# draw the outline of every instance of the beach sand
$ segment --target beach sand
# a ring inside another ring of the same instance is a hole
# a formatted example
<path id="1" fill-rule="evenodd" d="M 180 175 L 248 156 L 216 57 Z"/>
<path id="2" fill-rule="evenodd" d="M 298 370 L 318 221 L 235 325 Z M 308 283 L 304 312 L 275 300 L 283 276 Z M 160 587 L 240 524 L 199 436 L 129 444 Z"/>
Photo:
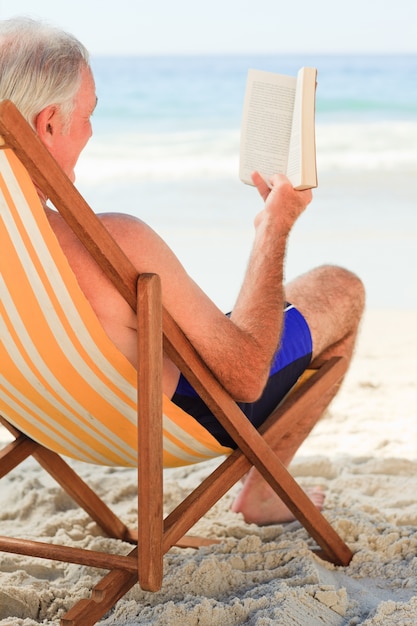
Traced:
<path id="1" fill-rule="evenodd" d="M 355 553 L 349 567 L 336 567 L 317 558 L 310 550 L 312 540 L 298 522 L 261 528 L 247 524 L 229 509 L 236 486 L 193 530 L 220 539 L 220 543 L 197 551 L 174 549 L 165 557 L 165 577 L 162 590 L 154 594 L 141 591 L 136 585 L 99 624 L 109 626 L 156 625 L 160 626 L 271 625 L 294 626 L 342 625 L 389 626 L 415 625 L 417 621 L 417 507 L 416 486 L 417 464 L 417 346 L 416 311 L 367 311 L 354 362 L 339 395 L 298 454 L 290 469 L 302 486 L 321 484 L 326 493 L 324 513 Z M 121 545 L 102 536 L 100 529 L 30 460 L 1 480 L 0 497 L 1 531 L 99 549 L 119 549 Z M 0 555 L 0 626 L 53 626 L 78 597 L 87 595 L 100 573 L 88 568 L 4 554 Z M 135 472 L 77 464 L 83 475 L 128 524 L 135 518 Z M 166 504 L 168 508 L 214 466 L 211 462 L 166 473 Z"/>

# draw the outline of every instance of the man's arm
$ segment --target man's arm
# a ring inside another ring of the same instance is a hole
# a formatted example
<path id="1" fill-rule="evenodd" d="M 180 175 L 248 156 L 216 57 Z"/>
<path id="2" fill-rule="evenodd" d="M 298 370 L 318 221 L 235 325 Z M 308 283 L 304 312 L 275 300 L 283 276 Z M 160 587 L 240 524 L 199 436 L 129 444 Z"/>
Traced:
<path id="1" fill-rule="evenodd" d="M 301 192 L 295 191 L 284 176 L 279 175 L 274 178 L 271 185 L 267 185 L 258 173 L 254 173 L 253 180 L 265 202 L 264 210 L 255 218 L 255 238 L 246 274 L 231 317 L 232 321 L 249 335 L 253 343 L 253 350 L 246 358 L 249 367 L 255 366 L 253 385 L 253 393 L 256 398 L 262 391 L 268 377 L 271 360 L 279 342 L 282 326 L 285 295 L 284 290 L 284 264 L 288 237 L 295 222 L 312 198 L 311 191 Z"/>
<path id="2" fill-rule="evenodd" d="M 234 398 L 241 401 L 252 401 L 260 395 L 267 379 L 271 360 L 278 344 L 282 326 L 284 293 L 283 280 L 285 252 L 288 236 L 295 221 L 311 200 L 311 191 L 299 192 L 294 190 L 285 177 L 276 176 L 270 189 L 259 175 L 254 174 L 254 182 L 265 203 L 264 208 L 255 220 L 255 238 L 245 278 L 230 319 L 226 317 L 189 276 L 177 258 L 165 243 L 147 226 L 134 218 L 106 215 L 102 216 L 107 227 L 140 271 L 158 273 L 161 278 L 164 305 L 188 337 L 214 374 Z"/>

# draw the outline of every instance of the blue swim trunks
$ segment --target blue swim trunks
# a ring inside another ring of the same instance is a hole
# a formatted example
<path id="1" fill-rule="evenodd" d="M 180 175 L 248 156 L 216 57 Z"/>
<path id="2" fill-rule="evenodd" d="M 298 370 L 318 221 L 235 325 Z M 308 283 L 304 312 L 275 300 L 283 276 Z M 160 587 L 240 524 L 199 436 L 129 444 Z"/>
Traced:
<path id="1" fill-rule="evenodd" d="M 253 403 L 237 403 L 253 425 L 257 428 L 263 423 L 294 385 L 310 363 L 312 354 L 312 343 L 310 331 L 306 321 L 299 311 L 292 304 L 286 304 L 284 311 L 284 324 L 280 346 L 274 356 L 269 378 L 261 397 Z M 176 391 L 173 397 L 172 401 L 193 417 L 203 426 L 224 446 L 236 448 L 236 445 L 193 388 L 181 373 Z"/>

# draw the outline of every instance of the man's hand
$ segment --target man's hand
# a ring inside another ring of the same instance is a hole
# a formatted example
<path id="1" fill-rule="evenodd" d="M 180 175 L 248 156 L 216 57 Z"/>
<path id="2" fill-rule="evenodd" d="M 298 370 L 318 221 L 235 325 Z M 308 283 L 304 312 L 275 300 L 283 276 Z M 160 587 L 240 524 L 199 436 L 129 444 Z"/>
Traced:
<path id="1" fill-rule="evenodd" d="M 301 213 L 303 212 L 312 199 L 312 194 L 311 190 L 305 190 L 299 191 L 294 189 L 287 177 L 281 174 L 275 174 L 268 182 L 257 172 L 252 173 L 252 180 L 258 191 L 265 203 L 264 210 L 259 213 L 255 219 L 255 227 L 258 228 L 265 219 L 268 221 L 272 219 L 274 224 L 278 229 L 281 234 L 288 234 Z"/>

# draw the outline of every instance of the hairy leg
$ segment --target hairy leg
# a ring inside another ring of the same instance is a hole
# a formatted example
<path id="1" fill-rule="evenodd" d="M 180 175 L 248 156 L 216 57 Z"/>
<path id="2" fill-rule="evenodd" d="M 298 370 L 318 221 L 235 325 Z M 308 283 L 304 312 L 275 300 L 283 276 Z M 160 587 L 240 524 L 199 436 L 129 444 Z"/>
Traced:
<path id="1" fill-rule="evenodd" d="M 309 326 L 312 337 L 313 347 L 313 365 L 318 363 L 331 356 L 344 356 L 350 361 L 352 356 L 359 326 L 363 313 L 365 301 L 365 292 L 361 282 L 356 275 L 342 268 L 331 266 L 321 266 L 299 277 L 288 284 L 286 288 L 286 294 L 287 300 L 295 305 L 304 316 Z"/>
<path id="2" fill-rule="evenodd" d="M 341 268 L 330 266 L 324 266 L 315 269 L 289 283 L 286 288 L 286 299 L 296 306 L 308 322 L 312 336 L 313 348 L 312 364 L 317 366 L 326 359 L 332 356 L 342 356 L 351 360 L 364 306 L 365 296 L 362 284 L 355 275 Z M 232 505 L 232 510 L 242 513 L 246 521 L 261 525 L 291 521 L 295 518 L 258 471 L 253 468 L 246 477 L 241 491 Z M 290 436 L 283 441 L 276 441 L 273 447 L 284 466 L 288 467 L 298 449 L 326 409 L 333 398 L 335 390 L 323 397 L 316 407 L 297 424 Z M 324 495 L 319 488 L 307 492 L 318 508 L 323 507 Z"/>

